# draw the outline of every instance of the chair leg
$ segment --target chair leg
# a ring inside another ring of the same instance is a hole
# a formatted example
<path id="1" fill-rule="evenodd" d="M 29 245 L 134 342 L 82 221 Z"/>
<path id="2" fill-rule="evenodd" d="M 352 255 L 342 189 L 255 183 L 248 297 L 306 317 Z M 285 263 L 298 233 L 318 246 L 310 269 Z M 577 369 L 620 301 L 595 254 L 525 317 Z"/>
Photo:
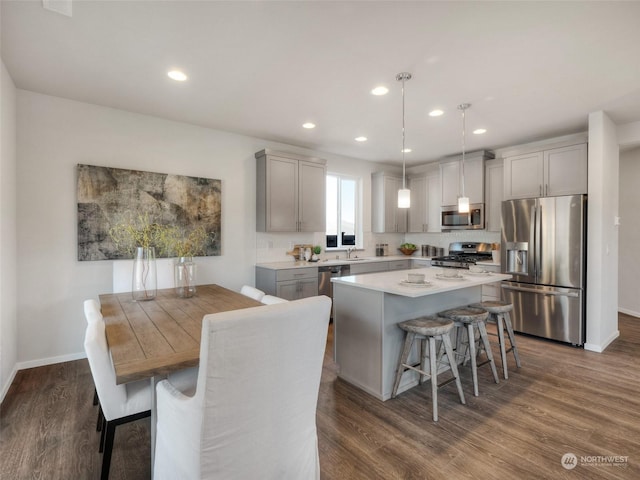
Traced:
<path id="1" fill-rule="evenodd" d="M 412 344 L 415 337 L 415 333 L 407 332 L 405 337 L 405 341 L 398 365 L 396 376 L 392 393 L 392 398 L 396 397 L 400 382 L 405 369 L 404 365 L 407 361 L 410 353 Z"/>
<path id="2" fill-rule="evenodd" d="M 426 369 L 426 362 L 429 355 L 430 357 L 430 350 L 427 350 L 427 339 L 423 337 L 420 341 L 420 370 L 425 373 Z M 421 385 L 428 379 L 427 375 L 420 373 L 419 380 L 419 384 Z"/>
<path id="3" fill-rule="evenodd" d="M 466 404 L 462 386 L 460 378 L 456 360 L 453 351 L 451 340 L 447 334 L 442 336 L 442 341 L 453 376 L 454 376 L 460 399 L 462 404 Z"/>
<path id="4" fill-rule="evenodd" d="M 509 312 L 506 312 L 504 315 L 505 324 L 507 329 L 508 334 L 511 345 L 511 349 L 514 355 L 516 362 L 517 367 L 520 368 L 521 366 L 518 350 L 516 345 L 515 336 L 510 318 Z"/>
<path id="5" fill-rule="evenodd" d="M 102 421 L 102 425 L 100 429 L 101 434 L 100 441 L 99 451 L 101 454 L 104 450 L 105 440 L 106 434 L 106 430 L 108 423 L 103 414 Z"/>
<path id="6" fill-rule="evenodd" d="M 108 480 L 110 467 L 110 464 L 112 453 L 115 433 L 116 423 L 114 422 L 107 422 L 105 427 L 106 435 L 102 465 L 101 476 L 101 480 Z"/>
<path id="7" fill-rule="evenodd" d="M 482 321 L 477 324 L 482 342 L 484 345 L 485 352 L 488 358 L 495 381 L 498 385 L 499 380 L 495 363 L 491 349 L 485 325 Z"/>
<path id="8" fill-rule="evenodd" d="M 504 379 L 508 379 L 508 372 L 506 350 L 504 332 L 504 323 L 503 314 L 497 314 L 496 317 L 496 326 L 497 324 L 499 342 L 501 357 L 503 372 Z"/>
<path id="9" fill-rule="evenodd" d="M 477 363 L 475 342 L 475 337 L 473 329 L 474 328 L 472 323 L 467 324 L 467 333 L 469 353 L 471 362 L 472 375 L 474 391 L 474 396 L 479 396 L 478 386 L 477 367 Z M 470 340 L 473 338 L 474 340 Z M 466 362 L 466 356 L 465 359 Z"/>
<path id="10" fill-rule="evenodd" d="M 96 431 L 100 432 L 101 431 L 103 426 L 104 416 L 102 410 L 101 405 L 99 405 L 98 415 L 97 420 Z"/>
<path id="11" fill-rule="evenodd" d="M 93 406 L 98 405 L 99 402 L 97 393 L 97 389 L 95 388 L 94 387 L 94 391 Z"/>
<path id="12" fill-rule="evenodd" d="M 428 338 L 429 346 L 430 374 L 431 382 L 432 399 L 432 403 L 433 421 L 436 422 L 438 421 L 437 392 L 438 388 L 437 375 L 436 352 L 435 339 L 432 335 Z"/>

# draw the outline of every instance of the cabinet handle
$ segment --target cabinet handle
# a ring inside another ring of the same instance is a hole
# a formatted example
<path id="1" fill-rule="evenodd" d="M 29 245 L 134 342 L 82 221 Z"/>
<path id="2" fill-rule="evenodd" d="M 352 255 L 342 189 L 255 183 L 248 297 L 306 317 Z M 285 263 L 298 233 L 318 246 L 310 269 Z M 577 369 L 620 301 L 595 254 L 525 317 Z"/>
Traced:
<path id="1" fill-rule="evenodd" d="M 542 196 L 542 186 L 540 183 L 539 188 L 539 196 Z"/>

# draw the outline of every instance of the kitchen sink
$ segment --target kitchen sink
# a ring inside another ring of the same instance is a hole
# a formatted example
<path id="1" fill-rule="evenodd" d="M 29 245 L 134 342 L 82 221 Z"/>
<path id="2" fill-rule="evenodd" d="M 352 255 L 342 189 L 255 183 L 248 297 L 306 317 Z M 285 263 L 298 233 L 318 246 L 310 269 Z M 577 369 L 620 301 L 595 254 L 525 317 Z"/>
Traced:
<path id="1" fill-rule="evenodd" d="M 350 259 L 343 259 L 348 262 L 361 261 L 368 260 L 365 258 L 354 258 Z"/>

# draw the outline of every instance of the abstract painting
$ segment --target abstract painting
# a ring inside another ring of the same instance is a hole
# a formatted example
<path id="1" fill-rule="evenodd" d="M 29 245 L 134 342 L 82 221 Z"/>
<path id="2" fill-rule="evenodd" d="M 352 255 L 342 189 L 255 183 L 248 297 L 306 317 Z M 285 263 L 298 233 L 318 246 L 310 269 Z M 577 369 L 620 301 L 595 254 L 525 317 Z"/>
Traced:
<path id="1" fill-rule="evenodd" d="M 78 260 L 85 261 L 132 258 L 131 254 L 119 250 L 109 235 L 109 231 L 114 225 L 144 215 L 157 224 L 178 226 L 186 232 L 197 227 L 203 227 L 208 234 L 205 256 L 220 256 L 221 222 L 221 180 L 78 164 L 77 169 L 77 204 Z"/>

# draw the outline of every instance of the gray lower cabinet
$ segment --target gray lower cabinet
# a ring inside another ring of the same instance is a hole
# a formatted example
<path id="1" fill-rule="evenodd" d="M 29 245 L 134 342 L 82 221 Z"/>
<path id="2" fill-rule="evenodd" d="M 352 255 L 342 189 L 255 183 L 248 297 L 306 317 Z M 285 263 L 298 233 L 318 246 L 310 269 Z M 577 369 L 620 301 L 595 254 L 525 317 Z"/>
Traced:
<path id="1" fill-rule="evenodd" d="M 395 270 L 401 270 L 410 269 L 411 267 L 411 260 L 407 259 L 405 260 L 398 260 L 386 262 L 388 263 L 388 270 L 392 271 Z"/>
<path id="2" fill-rule="evenodd" d="M 352 263 L 350 266 L 350 274 L 353 275 L 378 272 L 385 271 L 389 271 L 388 262 L 384 262 L 362 263 Z"/>
<path id="3" fill-rule="evenodd" d="M 256 267 L 256 288 L 261 290 L 270 295 L 274 295 L 289 300 L 295 300 L 318 295 L 318 267 L 284 269 L 277 270 L 260 267 Z"/>

